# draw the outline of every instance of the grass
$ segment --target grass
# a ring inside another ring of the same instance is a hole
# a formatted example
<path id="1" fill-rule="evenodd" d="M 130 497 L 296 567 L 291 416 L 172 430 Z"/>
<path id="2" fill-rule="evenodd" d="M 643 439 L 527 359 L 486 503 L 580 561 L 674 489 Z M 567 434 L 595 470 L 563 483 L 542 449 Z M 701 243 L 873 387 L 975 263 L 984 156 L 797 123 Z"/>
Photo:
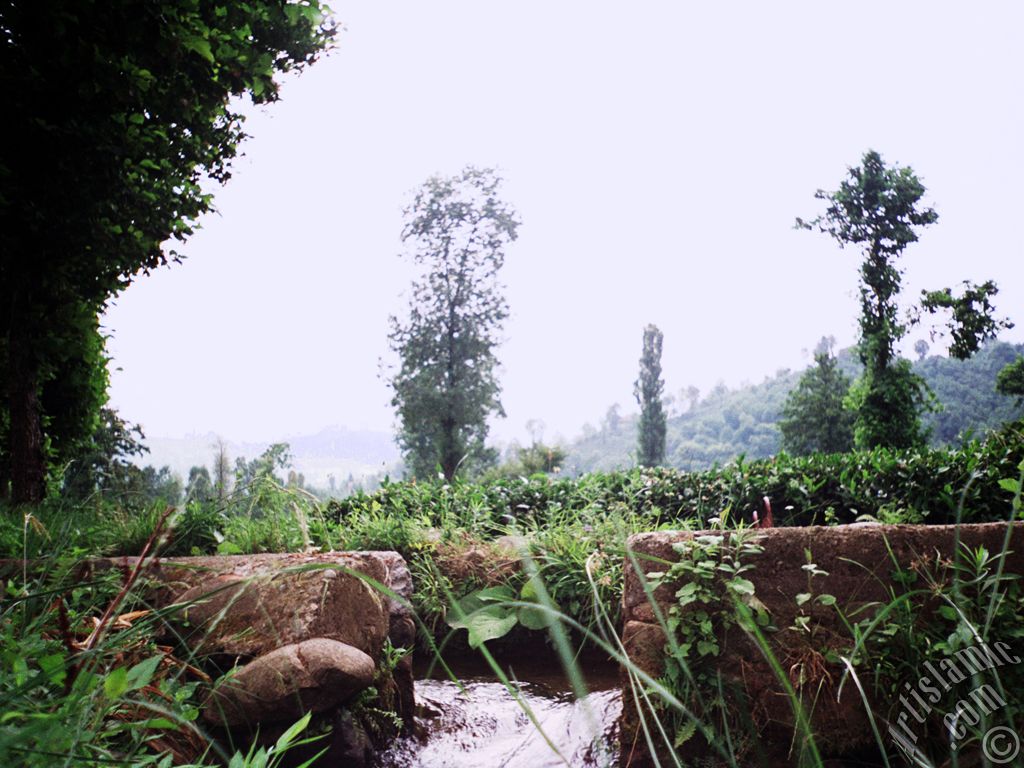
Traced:
<path id="1" fill-rule="evenodd" d="M 9 557 L 42 561 L 39 572 L 17 571 L 7 578 L 0 622 L 3 644 L 0 677 L 0 754 L 13 765 L 107 764 L 204 765 L 232 760 L 232 768 L 277 760 L 289 744 L 270 754 L 246 750 L 222 755 L 195 724 L 205 682 L 190 676 L 191 660 L 157 648 L 151 639 L 160 614 L 145 614 L 124 628 L 112 620 L 149 607 L 111 571 L 83 584 L 75 580 L 83 557 L 139 553 L 148 545 L 167 555 L 361 549 L 396 550 L 407 559 L 416 585 L 414 600 L 424 649 L 441 647 L 453 632 L 450 626 L 472 620 L 462 608 L 488 609 L 521 635 L 526 625 L 545 626 L 552 657 L 560 659 L 577 688 L 583 686 L 577 653 L 584 642 L 622 665 L 645 748 L 663 765 L 683 765 L 687 745 L 706 742 L 705 763 L 738 766 L 757 758 L 757 726 L 740 705 L 708 645 L 701 654 L 697 641 L 709 642 L 727 623 L 744 631 L 784 689 L 794 725 L 792 764 L 823 766 L 825 753 L 813 728 L 817 692 L 793 677 L 791 661 L 780 657 L 770 628 L 758 622 L 741 571 L 716 551 L 707 585 L 707 627 L 694 625 L 685 606 L 655 606 L 654 617 L 666 636 L 670 675 L 653 676 L 630 658 L 621 642 L 621 587 L 625 568 L 633 569 L 645 584 L 652 565 L 635 561 L 625 547 L 630 534 L 659 529 L 702 528 L 715 516 L 743 529 L 746 508 L 740 504 L 762 481 L 803 488 L 787 492 L 813 501 L 813 508 L 788 510 L 789 520 L 824 519 L 826 476 L 806 474 L 842 464 L 841 493 L 873 495 L 885 485 L 885 513 L 918 521 L 928 509 L 893 504 L 895 478 L 904 477 L 918 495 L 925 486 L 919 477 L 938 460 L 876 454 L 846 459 L 819 458 L 809 463 L 741 464 L 696 478 L 656 470 L 554 482 L 534 479 L 496 484 L 388 484 L 378 493 L 326 505 L 269 477 L 221 502 L 189 503 L 169 520 L 173 533 L 157 537 L 164 508 L 126 508 L 102 498 L 75 506 L 55 499 L 37 508 L 0 514 L 0 551 Z M 893 764 L 902 759 L 886 730 L 898 717 L 899 698 L 923 666 L 971 643 L 1024 636 L 1024 598 L 1016 579 L 1003 572 L 1008 537 L 1001 552 L 959 550 L 953 563 L 937 560 L 910 571 L 893 562 L 895 577 L 886 602 L 840 614 L 846 645 L 819 652 L 863 702 L 875 728 L 875 758 Z M 951 522 L 994 518 L 995 498 L 1001 499 L 1001 520 L 1020 518 L 1021 477 L 1004 471 L 1020 446 L 1005 435 L 942 460 L 974 467 L 971 482 L 941 491 L 956 502 Z M 994 670 L 993 686 L 1009 706 L 964 731 L 958 743 L 976 753 L 987 726 L 1018 723 L 1024 679 L 1014 667 Z M 941 721 L 922 727 L 920 764 L 937 765 L 950 754 Z M 110 625 L 95 646 L 82 649 L 79 629 L 96 621 Z M 863 486 L 864 474 L 873 462 L 890 475 Z M 487 605 L 467 599 L 496 586 Z M 809 655 L 798 672 L 824 663 Z M 699 514 L 682 513 L 695 498 Z M 807 599 L 818 600 L 810 575 Z M 499 678 L 505 674 L 491 654 Z"/>

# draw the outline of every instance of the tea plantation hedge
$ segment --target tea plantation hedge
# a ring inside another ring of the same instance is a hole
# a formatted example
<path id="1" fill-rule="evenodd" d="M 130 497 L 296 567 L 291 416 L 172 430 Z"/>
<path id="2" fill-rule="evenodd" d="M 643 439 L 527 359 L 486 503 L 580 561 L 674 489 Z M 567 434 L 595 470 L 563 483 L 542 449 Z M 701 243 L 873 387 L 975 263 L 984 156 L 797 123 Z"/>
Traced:
<path id="1" fill-rule="evenodd" d="M 328 503 L 327 514 L 340 521 L 352 513 L 370 510 L 414 517 L 437 524 L 493 521 L 497 529 L 511 521 L 528 517 L 541 524 L 546 517 L 619 510 L 650 516 L 652 524 L 688 520 L 698 525 L 724 513 L 749 521 L 765 495 L 771 500 L 776 525 L 805 525 L 854 522 L 866 516 L 888 523 L 904 522 L 937 524 L 955 522 L 962 506 L 962 521 L 1006 520 L 1010 515 L 1013 496 L 1000 481 L 1019 479 L 1024 458 L 1024 422 L 1015 422 L 981 441 L 971 441 L 959 448 L 910 451 L 885 450 L 795 458 L 782 454 L 769 459 L 737 462 L 706 471 L 685 472 L 669 469 L 638 469 L 625 472 L 588 474 L 576 479 L 557 479 L 541 476 L 489 483 L 389 482 L 373 493 L 360 493 Z"/>

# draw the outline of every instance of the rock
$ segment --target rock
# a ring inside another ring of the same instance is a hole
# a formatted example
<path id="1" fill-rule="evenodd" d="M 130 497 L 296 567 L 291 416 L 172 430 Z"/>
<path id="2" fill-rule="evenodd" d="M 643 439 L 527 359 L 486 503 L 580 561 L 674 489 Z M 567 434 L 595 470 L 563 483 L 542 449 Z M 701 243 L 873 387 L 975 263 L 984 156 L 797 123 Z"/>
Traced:
<path id="1" fill-rule="evenodd" d="M 286 645 L 318 637 L 332 639 L 352 646 L 373 657 L 377 656 L 390 629 L 392 600 L 354 573 L 328 566 L 309 569 L 289 569 L 287 558 L 279 562 L 263 562 L 264 568 L 248 568 L 206 577 L 177 596 L 175 603 L 184 604 L 180 619 L 189 626 L 185 637 L 192 650 L 204 654 L 231 656 L 252 659 Z M 362 562 L 360 571 L 378 583 L 388 585 L 386 558 L 376 557 Z M 388 561 L 397 572 L 398 562 Z"/>
<path id="2" fill-rule="evenodd" d="M 203 718 L 212 724 L 231 726 L 285 720 L 296 720 L 308 711 L 321 712 L 340 704 L 372 684 L 374 680 L 375 666 L 373 659 L 362 651 L 350 645 L 327 638 L 315 638 L 276 649 L 247 664 L 213 692 L 203 707 Z"/>

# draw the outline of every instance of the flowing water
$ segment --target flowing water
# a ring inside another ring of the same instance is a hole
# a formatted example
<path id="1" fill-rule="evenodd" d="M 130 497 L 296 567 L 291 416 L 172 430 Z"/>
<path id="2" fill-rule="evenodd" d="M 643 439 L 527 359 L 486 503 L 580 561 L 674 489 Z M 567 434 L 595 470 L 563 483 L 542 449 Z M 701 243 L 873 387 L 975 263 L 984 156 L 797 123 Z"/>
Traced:
<path id="1" fill-rule="evenodd" d="M 616 763 L 616 727 L 621 708 L 617 679 L 605 669 L 586 674 L 589 694 L 584 700 L 577 700 L 563 676 L 546 671 L 526 669 L 515 684 L 540 727 L 535 726 L 524 708 L 501 682 L 479 670 L 458 670 L 461 685 L 446 679 L 419 679 L 415 685 L 418 708 L 416 735 L 398 741 L 381 759 L 382 768 L 545 768 L 564 765 L 574 768 L 608 768 Z"/>

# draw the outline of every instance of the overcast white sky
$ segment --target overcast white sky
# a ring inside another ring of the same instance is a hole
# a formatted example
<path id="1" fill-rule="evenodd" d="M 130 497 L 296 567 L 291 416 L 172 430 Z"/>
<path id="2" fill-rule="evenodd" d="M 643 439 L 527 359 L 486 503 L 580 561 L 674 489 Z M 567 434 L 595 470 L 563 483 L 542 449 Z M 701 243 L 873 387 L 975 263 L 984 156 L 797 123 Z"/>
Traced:
<path id="1" fill-rule="evenodd" d="M 1024 341 L 1024 275 L 1021 223 L 1024 128 L 1022 10 L 1021 4 L 913 2 L 454 2 L 333 2 L 346 28 L 334 53 L 284 85 L 282 101 L 251 116 L 248 141 L 232 182 L 217 191 L 218 212 L 186 246 L 187 261 L 137 281 L 106 315 L 114 364 L 112 404 L 154 437 L 213 431 L 235 440 L 271 440 L 334 425 L 390 430 L 389 390 L 378 377 L 378 359 L 387 353 L 387 316 L 401 308 L 413 268 L 398 257 L 402 207 L 412 190 L 433 173 L 455 173 L 468 163 L 501 168 L 507 198 L 521 213 L 520 239 L 509 248 L 504 276 L 512 312 L 499 353 L 507 418 L 491 430 L 498 439 L 524 438 L 527 419 L 543 419 L 548 435 L 575 436 L 585 421 L 596 423 L 614 401 L 630 411 L 644 324 L 655 322 L 665 333 L 663 367 L 668 391 L 760 380 L 780 368 L 805 366 L 804 350 L 829 333 L 844 347 L 856 338 L 858 256 L 820 235 L 792 230 L 794 217 L 818 213 L 815 189 L 834 189 L 867 147 L 918 171 L 941 218 L 905 255 L 906 298 L 965 279 L 998 281 L 998 309 L 1021 324 L 1004 338 Z"/>

